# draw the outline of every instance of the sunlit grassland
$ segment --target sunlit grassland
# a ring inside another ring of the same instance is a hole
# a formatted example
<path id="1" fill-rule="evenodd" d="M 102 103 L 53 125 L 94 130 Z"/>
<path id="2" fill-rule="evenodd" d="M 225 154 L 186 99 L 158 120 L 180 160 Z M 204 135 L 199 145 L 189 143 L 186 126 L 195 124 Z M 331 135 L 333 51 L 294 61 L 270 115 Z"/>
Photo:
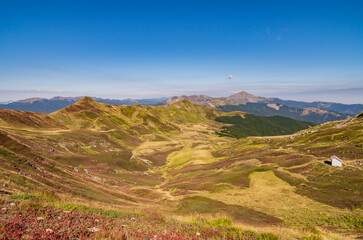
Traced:
<path id="1" fill-rule="evenodd" d="M 333 233 L 323 228 L 311 225 L 304 227 L 296 227 L 280 225 L 274 226 L 261 226 L 244 223 L 233 221 L 231 217 L 227 214 L 211 214 L 189 213 L 191 214 L 175 215 L 171 215 L 172 219 L 182 222 L 211 226 L 226 225 L 230 225 L 245 230 L 255 232 L 260 234 L 264 233 L 269 232 L 276 234 L 279 238 L 288 240 L 291 239 L 308 239 L 339 240 L 341 239 L 352 240 L 357 238 L 353 235 L 349 235 L 340 233 Z"/>
<path id="2" fill-rule="evenodd" d="M 295 188 L 282 180 L 276 177 L 272 171 L 256 172 L 250 174 L 250 187 L 241 189 L 239 188 L 229 189 L 225 191 L 217 192 L 199 192 L 198 195 L 221 201 L 227 204 L 233 204 L 243 206 L 261 211 L 279 218 L 283 220 L 286 225 L 293 226 L 305 226 L 310 225 L 327 226 L 331 225 L 339 227 L 350 228 L 354 228 L 358 229 L 362 227 L 363 211 L 359 209 L 351 210 L 337 208 L 317 202 L 309 198 L 295 193 Z"/>

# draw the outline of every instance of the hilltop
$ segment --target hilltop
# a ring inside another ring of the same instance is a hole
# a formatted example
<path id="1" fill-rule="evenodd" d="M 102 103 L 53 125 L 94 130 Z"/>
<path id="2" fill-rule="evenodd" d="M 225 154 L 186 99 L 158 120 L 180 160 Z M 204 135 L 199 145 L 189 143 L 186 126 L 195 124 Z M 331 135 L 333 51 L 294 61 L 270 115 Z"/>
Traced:
<path id="1" fill-rule="evenodd" d="M 10 233 L 50 236 L 58 234 L 74 238 L 82 236 L 95 237 L 117 236 L 129 239 L 149 237 L 184 239 L 223 239 L 227 236 L 233 239 L 295 239 L 312 237 L 330 239 L 361 235 L 362 207 L 361 165 L 363 156 L 362 145 L 363 140 L 361 115 L 345 120 L 318 125 L 281 117 L 260 117 L 242 112 L 224 112 L 198 105 L 184 99 L 163 106 L 147 106 L 141 105 L 123 106 L 100 103 L 89 97 L 85 97 L 70 106 L 49 114 L 0 110 L 0 180 L 0 205 L 6 209 L 0 223 L 0 236 Z M 332 155 L 338 155 L 344 162 L 343 168 L 334 168 L 327 163 Z M 75 229 L 65 230 L 61 228 L 63 221 L 74 221 Z M 23 229 L 19 232 L 12 231 L 15 218 Z M 288 130 L 291 135 L 272 136 Z M 37 228 L 32 228 L 28 223 L 32 221 Z M 97 232 L 89 230 L 96 228 Z"/>

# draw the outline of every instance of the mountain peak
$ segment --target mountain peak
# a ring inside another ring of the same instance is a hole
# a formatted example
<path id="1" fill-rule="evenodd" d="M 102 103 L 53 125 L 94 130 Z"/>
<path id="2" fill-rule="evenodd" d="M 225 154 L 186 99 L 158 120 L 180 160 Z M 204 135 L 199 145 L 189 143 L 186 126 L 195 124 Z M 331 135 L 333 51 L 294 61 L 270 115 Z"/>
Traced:
<path id="1" fill-rule="evenodd" d="M 94 100 L 92 97 L 84 96 L 78 101 L 64 108 L 54 112 L 51 114 L 56 114 L 60 112 L 78 112 L 86 110 L 87 111 L 92 111 L 94 112 L 101 111 L 102 105 Z"/>
<path id="2" fill-rule="evenodd" d="M 242 91 L 227 97 L 227 100 L 236 100 L 248 102 L 258 102 L 263 100 L 262 98 L 258 97 L 255 96 L 245 91 Z"/>
<path id="3" fill-rule="evenodd" d="M 176 101 L 170 104 L 173 105 L 187 105 L 185 104 L 190 105 L 194 105 L 193 103 L 186 99 L 182 98 L 182 99 Z"/>
<path id="4" fill-rule="evenodd" d="M 75 103 L 77 104 L 92 103 L 97 103 L 90 97 L 86 96 L 82 98 L 77 102 Z"/>

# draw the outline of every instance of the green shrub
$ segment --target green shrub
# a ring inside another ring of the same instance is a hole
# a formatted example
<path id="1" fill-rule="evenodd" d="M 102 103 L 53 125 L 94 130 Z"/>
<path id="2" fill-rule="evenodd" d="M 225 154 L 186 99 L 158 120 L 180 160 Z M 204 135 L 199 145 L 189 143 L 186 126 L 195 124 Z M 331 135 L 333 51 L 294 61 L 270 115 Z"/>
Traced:
<path id="1" fill-rule="evenodd" d="M 59 197 L 57 197 L 55 193 L 51 192 L 43 192 L 37 197 L 39 198 L 46 201 L 51 202 L 59 201 Z"/>
<path id="2" fill-rule="evenodd" d="M 207 227 L 228 227 L 232 226 L 233 222 L 232 219 L 225 217 L 215 219 L 211 220 L 208 220 L 202 217 L 198 217 L 194 219 L 193 218 L 192 223 L 199 225 L 201 225 Z"/>
<path id="3" fill-rule="evenodd" d="M 261 234 L 257 239 L 260 240 L 279 240 L 279 237 L 277 235 L 270 233 L 265 233 Z"/>
<path id="4" fill-rule="evenodd" d="M 323 240 L 323 238 L 319 236 L 311 235 L 313 236 L 305 237 L 304 237 L 299 240 Z"/>
<path id="5" fill-rule="evenodd" d="M 32 200 L 37 198 L 37 196 L 36 195 L 28 194 L 16 194 L 18 195 L 13 195 L 9 196 L 9 198 L 19 200 Z"/>
<path id="6" fill-rule="evenodd" d="M 313 226 L 308 226 L 304 228 L 304 231 L 308 231 L 315 234 L 319 234 L 321 232 Z"/>

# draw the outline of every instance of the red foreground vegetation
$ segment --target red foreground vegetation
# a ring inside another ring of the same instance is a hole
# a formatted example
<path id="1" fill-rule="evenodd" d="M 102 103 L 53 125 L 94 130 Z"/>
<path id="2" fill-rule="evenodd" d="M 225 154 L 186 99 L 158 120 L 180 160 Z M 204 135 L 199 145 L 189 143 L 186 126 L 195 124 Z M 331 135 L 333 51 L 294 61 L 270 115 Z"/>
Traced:
<path id="1" fill-rule="evenodd" d="M 249 231 L 243 233 L 241 230 L 229 227 L 205 227 L 192 224 L 183 224 L 172 221 L 166 222 L 162 215 L 156 214 L 139 215 L 121 214 L 115 211 L 111 214 L 93 213 L 83 213 L 76 210 L 69 211 L 64 208 L 43 205 L 37 202 L 31 201 L 9 201 L 0 199 L 1 212 L 0 213 L 0 239 L 166 239 L 180 240 L 183 239 L 270 239 Z"/>

